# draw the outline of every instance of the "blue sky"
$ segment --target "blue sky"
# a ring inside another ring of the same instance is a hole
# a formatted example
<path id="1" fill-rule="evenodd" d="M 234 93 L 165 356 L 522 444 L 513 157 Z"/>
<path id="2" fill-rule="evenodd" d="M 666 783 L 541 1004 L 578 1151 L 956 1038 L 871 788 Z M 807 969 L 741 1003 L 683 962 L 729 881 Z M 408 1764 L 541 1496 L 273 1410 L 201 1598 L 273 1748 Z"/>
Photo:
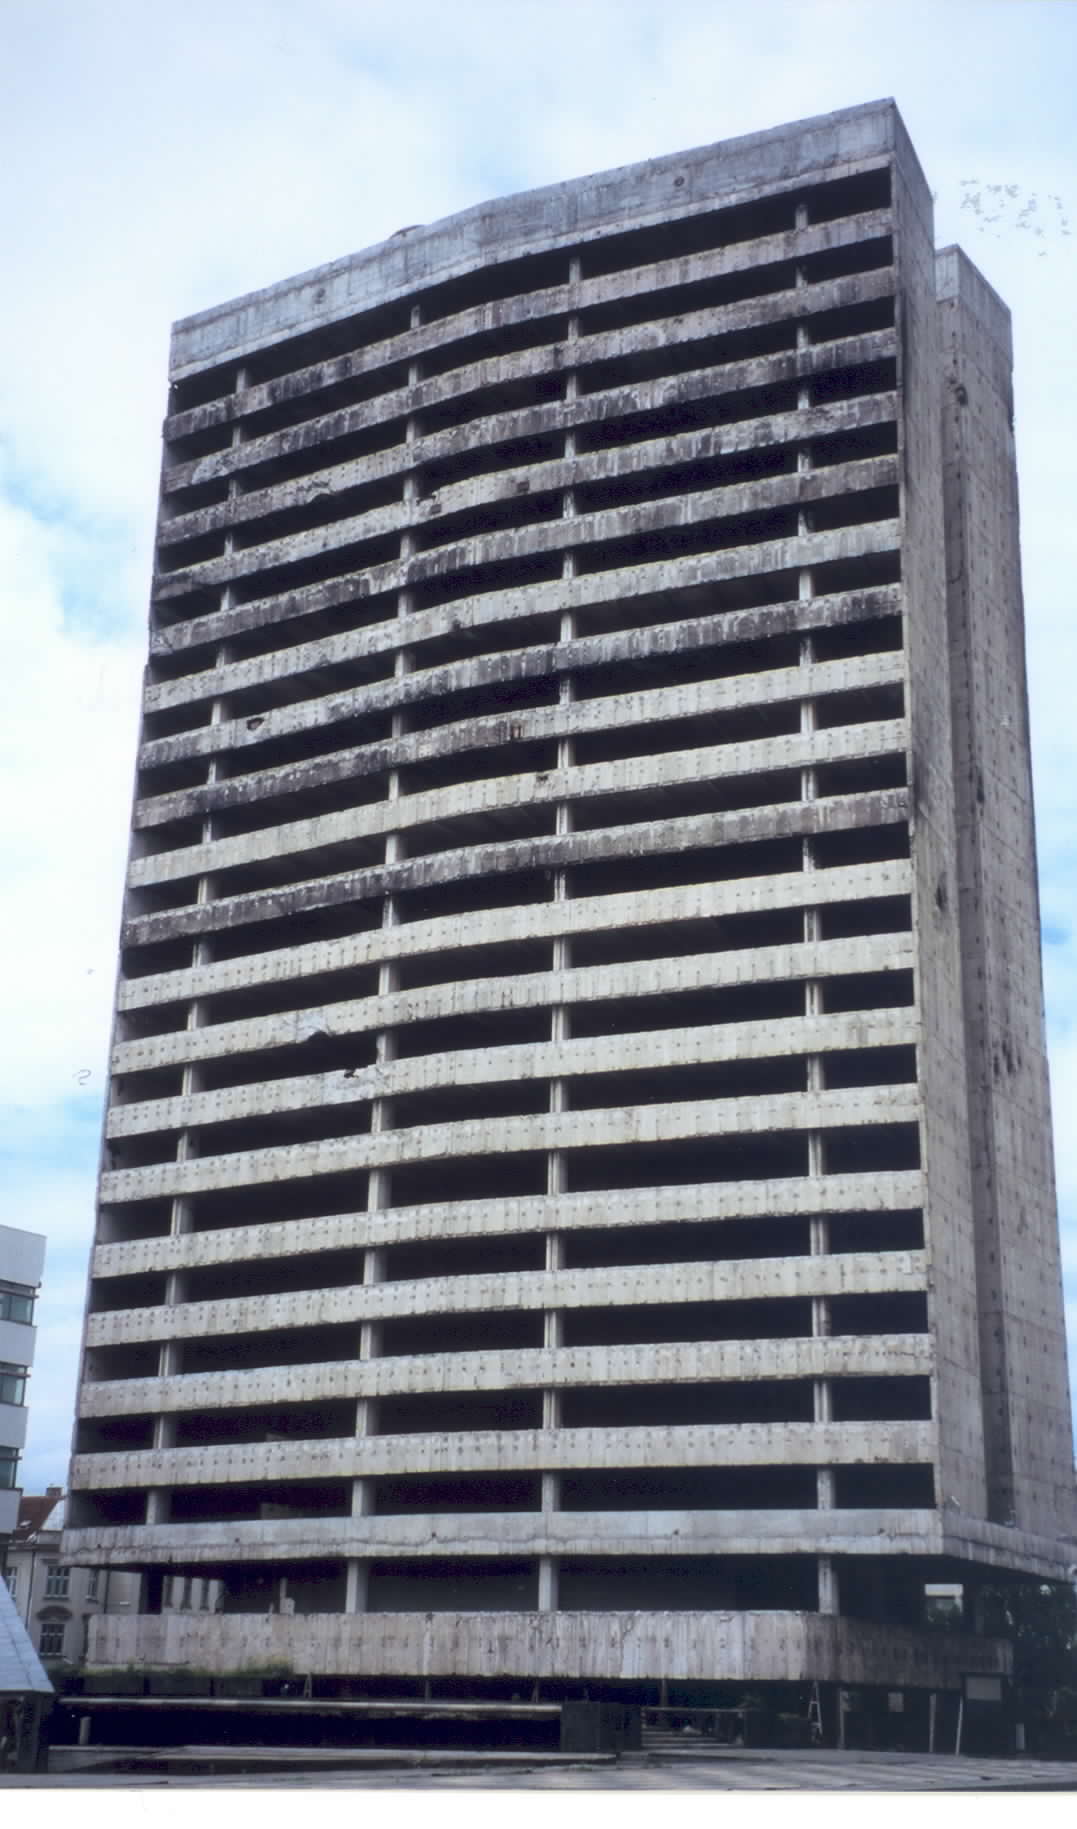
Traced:
<path id="1" fill-rule="evenodd" d="M 0 624 L 0 839 L 7 1046 L 0 1057 L 0 1220 L 47 1233 L 49 1245 L 24 1481 L 30 1490 L 65 1479 L 119 918 L 171 320 L 503 192 L 567 178 L 890 94 L 897 98 L 936 196 L 938 242 L 960 241 L 1014 310 L 1026 604 L 1045 936 L 1045 970 L 1071 1338 L 1077 1338 L 1077 779 L 1075 548 L 1070 420 L 1077 404 L 1072 301 L 1077 294 L 1077 8 L 1067 0 L 948 0 L 885 5 L 872 0 L 454 0 L 303 0 L 190 0 L 169 9 L 134 0 L 6 0 L 0 92 L 0 235 L 15 255 L 0 297 Z"/>

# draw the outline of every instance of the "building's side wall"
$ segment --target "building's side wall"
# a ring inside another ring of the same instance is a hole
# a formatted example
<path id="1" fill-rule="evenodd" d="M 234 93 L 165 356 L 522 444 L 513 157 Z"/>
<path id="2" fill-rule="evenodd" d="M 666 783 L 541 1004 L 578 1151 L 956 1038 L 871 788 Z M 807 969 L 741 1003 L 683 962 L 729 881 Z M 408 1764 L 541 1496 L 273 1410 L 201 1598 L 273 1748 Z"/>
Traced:
<path id="1" fill-rule="evenodd" d="M 910 737 L 914 930 L 921 1029 L 918 1067 L 923 1094 L 922 1139 L 925 1192 L 925 1242 L 931 1266 L 931 1322 L 937 1350 L 937 1410 L 939 1421 L 938 1505 L 955 1502 L 971 1515 L 984 1516 L 985 1497 L 971 1192 L 964 1101 L 964 1039 L 957 892 L 954 870 L 956 826 L 951 743 L 940 438 L 937 413 L 939 347 L 934 296 L 934 253 L 931 197 L 911 149 L 902 137 L 895 169 L 895 208 L 900 266 L 902 446 L 902 554 Z"/>
<path id="2" fill-rule="evenodd" d="M 958 878 L 967 1037 L 967 1123 L 971 1144 L 990 1517 L 1036 1530 L 1074 1530 L 1072 1447 L 1044 1022 L 1014 446 L 1009 312 L 963 254 L 951 248 L 938 257 L 938 286 L 943 365 L 942 420 L 944 442 L 955 782 L 958 801 Z"/>

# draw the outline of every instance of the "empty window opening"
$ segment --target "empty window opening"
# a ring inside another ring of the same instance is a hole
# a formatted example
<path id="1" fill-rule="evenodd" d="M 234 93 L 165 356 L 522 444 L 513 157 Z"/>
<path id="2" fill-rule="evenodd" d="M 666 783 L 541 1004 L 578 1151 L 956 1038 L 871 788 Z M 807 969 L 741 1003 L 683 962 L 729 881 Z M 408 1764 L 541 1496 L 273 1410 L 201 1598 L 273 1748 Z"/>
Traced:
<path id="1" fill-rule="evenodd" d="M 99 1243 L 124 1242 L 167 1235 L 170 1230 L 172 1207 L 169 1199 L 136 1201 L 104 1207 L 99 1210 L 96 1236 Z"/>
<path id="2" fill-rule="evenodd" d="M 742 1058 L 736 1061 L 601 1074 L 574 1077 L 567 1082 L 568 1102 L 572 1110 L 608 1108 L 618 1110 L 645 1105 L 759 1097 L 804 1091 L 807 1085 L 807 1065 L 805 1056 L 782 1056 L 771 1059 Z"/>
<path id="3" fill-rule="evenodd" d="M 935 1503 L 934 1468 L 928 1464 L 914 1465 L 852 1466 L 834 1468 L 834 1502 L 839 1509 L 931 1509 Z"/>
<path id="4" fill-rule="evenodd" d="M 353 1360 L 357 1356 L 358 1322 L 332 1326 L 268 1329 L 258 1334 L 233 1333 L 219 1337 L 206 1336 L 185 1340 L 182 1345 L 182 1371 L 186 1375 L 251 1370 L 266 1367 L 330 1363 Z"/>
<path id="5" fill-rule="evenodd" d="M 888 208 L 891 200 L 891 173 L 886 166 L 819 184 L 798 194 L 797 200 L 805 206 L 808 222 L 814 225 L 848 216 Z"/>
<path id="6" fill-rule="evenodd" d="M 926 1333 L 928 1328 L 927 1297 L 925 1293 L 914 1291 L 897 1291 L 875 1294 L 831 1297 L 831 1334 L 836 1335 L 865 1336 Z"/>
<path id="7" fill-rule="evenodd" d="M 491 909 L 520 907 L 550 900 L 552 891 L 549 871 L 513 869 L 477 876 L 466 876 L 438 881 L 436 864 L 413 873 L 418 880 L 415 887 L 403 887 L 396 896 L 397 913 L 401 923 L 448 917 Z M 423 883 L 422 876 L 428 870 L 431 880 Z"/>
<path id="8" fill-rule="evenodd" d="M 800 705 L 794 700 L 747 706 L 737 710 L 712 712 L 698 717 L 647 722 L 630 727 L 581 732 L 573 737 L 576 765 L 586 765 L 640 755 L 647 756 L 673 751 L 685 751 L 732 743 L 751 742 L 798 733 L 800 726 Z"/>
<path id="9" fill-rule="evenodd" d="M 294 1110 L 278 1110 L 260 1118 L 251 1115 L 209 1128 L 199 1140 L 204 1154 L 215 1156 L 237 1156 L 250 1150 L 287 1149 L 301 1143 L 321 1143 L 326 1140 L 363 1137 L 371 1126 L 371 1106 L 368 1099 L 349 1099 L 345 1104 Z"/>
<path id="10" fill-rule="evenodd" d="M 831 1382 L 832 1413 L 834 1421 L 913 1420 L 931 1420 L 931 1380 L 925 1376 L 879 1376 L 875 1377 L 839 1377 Z"/>
<path id="11" fill-rule="evenodd" d="M 876 826 L 858 825 L 842 829 L 817 833 L 813 840 L 816 867 L 820 869 L 845 868 L 857 865 L 909 857 L 909 829 L 906 820 L 894 820 Z"/>
<path id="12" fill-rule="evenodd" d="M 828 1089 L 914 1083 L 916 1076 L 916 1048 L 911 1046 L 842 1050 L 830 1051 L 823 1057 L 825 1084 Z"/>
<path id="13" fill-rule="evenodd" d="M 357 899 L 361 892 L 354 879 L 347 879 L 342 883 L 322 882 L 294 899 L 300 905 L 287 909 L 287 931 L 289 947 L 347 937 L 381 926 L 381 898 Z M 279 911 L 256 904 L 235 905 L 235 925 L 216 930 L 211 943 L 213 960 L 251 957 L 280 950 L 281 934 Z"/>
<path id="14" fill-rule="evenodd" d="M 781 233 L 794 228 L 795 212 L 792 195 L 785 193 L 722 209 L 683 217 L 650 227 L 624 231 L 589 243 L 583 252 L 587 278 L 662 261 L 678 259 L 711 249 Z"/>
<path id="15" fill-rule="evenodd" d="M 316 1029 L 312 1026 L 308 1034 L 297 1024 L 300 1039 L 273 1049 L 236 1052 L 199 1064 L 201 1089 L 208 1091 L 259 1084 L 283 1078 L 305 1078 L 328 1073 L 350 1073 L 358 1067 L 370 1064 L 375 1058 L 376 1038 L 373 1032 L 343 1033 L 335 1036 Z"/>
<path id="16" fill-rule="evenodd" d="M 875 523 L 895 518 L 900 510 L 897 485 L 846 492 L 830 498 L 812 501 L 809 510 L 813 532 L 819 533 L 839 528 Z"/>
<path id="17" fill-rule="evenodd" d="M 541 1312 L 488 1310 L 474 1313 L 417 1316 L 386 1320 L 381 1325 L 382 1336 L 381 1357 L 387 1357 L 528 1349 L 543 1345 L 543 1318 Z"/>
<path id="18" fill-rule="evenodd" d="M 810 342 L 816 345 L 870 335 L 874 332 L 893 328 L 895 321 L 895 299 L 893 293 L 835 306 L 827 310 L 812 313 L 807 320 L 807 329 Z"/>
<path id="19" fill-rule="evenodd" d="M 807 1298 L 778 1298 L 722 1302 L 642 1305 L 633 1307 L 566 1309 L 563 1313 L 564 1345 L 580 1346 L 744 1339 L 769 1339 L 807 1337 L 811 1334 L 811 1301 Z"/>
<path id="20" fill-rule="evenodd" d="M 145 976 L 161 974 L 176 970 L 187 970 L 193 963 L 193 944 L 189 936 L 142 946 L 125 945 L 121 954 L 121 976 L 124 981 L 132 981 Z"/>
<path id="21" fill-rule="evenodd" d="M 494 1010 L 407 1024 L 394 1030 L 397 1058 L 407 1058 L 494 1048 L 547 1041 L 550 1033 L 550 1014 L 547 1008 Z"/>
<path id="22" fill-rule="evenodd" d="M 323 1003 L 330 1004 L 325 1016 L 326 1026 L 332 1025 L 332 1004 L 376 995 L 378 984 L 377 967 L 361 966 L 339 971 L 242 985 L 217 993 L 211 992 L 201 1001 L 208 1005 L 209 1021 L 214 1025 L 272 1014 L 304 1010 L 312 1012 L 312 1024 L 321 1018 L 314 1015 Z"/>
<path id="23" fill-rule="evenodd" d="M 545 1155 L 541 1152 L 520 1152 L 508 1155 L 456 1156 L 405 1163 L 392 1169 L 393 1205 L 407 1207 L 537 1194 L 545 1191 Z"/>
<path id="24" fill-rule="evenodd" d="M 890 419 L 815 438 L 809 445 L 811 468 L 817 470 L 886 455 L 896 455 L 898 448 L 896 420 Z M 893 317 L 893 300 L 885 300 L 828 315 L 841 318 L 885 311 L 888 323 Z M 823 321 L 813 319 L 813 328 Z"/>
<path id="25" fill-rule="evenodd" d="M 227 1445 L 233 1443 L 265 1443 L 350 1438 L 355 1434 L 355 1402 L 325 1400 L 317 1404 L 278 1405 L 272 1408 L 243 1408 L 178 1414 L 174 1424 L 175 1447 Z"/>
<path id="26" fill-rule="evenodd" d="M 729 678 L 799 665 L 799 636 L 784 632 L 768 638 L 688 647 L 678 652 L 648 653 L 607 664 L 580 674 L 576 683 L 579 699 L 609 698 L 648 690 L 695 684 L 702 679 Z M 717 731 L 737 731 L 728 740 L 746 740 L 753 721 L 748 707 L 739 712 L 718 712 L 713 721 Z M 711 741 L 727 741 L 721 734 Z M 685 606 L 676 605 L 679 613 Z"/>
<path id="27" fill-rule="evenodd" d="M 699 848 L 581 861 L 573 866 L 573 891 L 578 900 L 596 896 L 795 872 L 802 867 L 802 846 L 799 838 L 772 838 L 763 836 L 751 842 L 717 845 L 701 843 Z"/>
<path id="28" fill-rule="evenodd" d="M 92 1529 L 119 1526 L 140 1526 L 146 1523 L 148 1493 L 144 1491 L 116 1490 L 115 1491 L 71 1492 L 66 1500 L 66 1523 L 68 1529 Z"/>
<path id="29" fill-rule="evenodd" d="M 481 847 L 490 844 L 505 844 L 553 836 L 556 829 L 556 808 L 551 804 L 521 802 L 512 806 L 450 817 L 441 816 L 411 827 L 407 834 L 408 855 L 412 859 Z"/>
<path id="30" fill-rule="evenodd" d="M 212 810 L 215 839 L 230 838 L 296 822 L 349 812 L 386 799 L 386 777 L 384 773 L 354 773 L 356 757 L 348 758 L 353 771 L 347 778 L 334 781 L 320 781 L 313 778 L 286 793 L 263 794 L 256 792 L 254 781 L 243 782 L 237 795 L 246 803 Z"/>
<path id="31" fill-rule="evenodd" d="M 703 1144 L 695 1141 L 665 1144 L 571 1150 L 566 1153 L 568 1184 L 571 1191 L 709 1183 L 801 1177 L 807 1174 L 807 1138 L 799 1133 L 770 1132 L 764 1137 L 720 1137 Z"/>
<path id="32" fill-rule="evenodd" d="M 195 1232 L 287 1220 L 313 1218 L 328 1214 L 362 1212 L 366 1207 L 367 1175 L 353 1172 L 219 1190 L 191 1196 L 191 1230 Z"/>
<path id="33" fill-rule="evenodd" d="M 841 400 L 867 397 L 876 394 L 893 392 L 897 385 L 896 364 L 893 358 L 873 362 L 838 366 L 822 370 L 811 377 L 808 383 L 810 406 L 818 406 Z M 833 345 L 835 351 L 841 346 Z"/>
<path id="34" fill-rule="evenodd" d="M 712 1467 L 654 1468 L 565 1473 L 561 1480 L 561 1509 L 568 1512 L 718 1510 L 816 1509 L 816 1471 L 808 1467 Z"/>
<path id="35" fill-rule="evenodd" d="M 432 683 L 429 694 L 408 704 L 409 729 L 416 731 L 466 723 L 470 720 L 534 708 L 550 707 L 558 703 L 558 679 L 547 674 L 536 677 L 522 673 L 516 676 L 496 679 L 487 684 L 456 690 L 440 682 Z M 530 663 L 532 656 L 521 654 L 520 664 Z"/>
<path id="36" fill-rule="evenodd" d="M 425 552 L 461 541 L 471 541 L 483 535 L 517 530 L 560 520 L 563 514 L 561 490 L 529 490 L 504 499 L 473 503 L 459 509 L 436 513 L 437 503 L 428 497 L 432 504 L 430 517 L 414 529 L 415 551 Z"/>
<path id="37" fill-rule="evenodd" d="M 425 1514 L 538 1512 L 541 1508 L 541 1478 L 536 1475 L 516 1475 L 488 1472 L 460 1476 L 380 1478 L 373 1482 L 375 1514 L 380 1516 Z"/>
<path id="38" fill-rule="evenodd" d="M 831 979 L 823 979 L 823 1008 L 828 1016 L 843 1010 L 898 1010 L 912 1007 L 912 971 L 849 971 Z"/>
<path id="39" fill-rule="evenodd" d="M 615 1561 L 597 1558 L 561 1560 L 559 1575 L 559 1605 L 566 1610 L 631 1611 L 709 1611 L 770 1610 L 815 1611 L 818 1606 L 817 1566 L 815 1557 L 758 1555 L 750 1558 L 664 1557 L 649 1555 Z"/>
<path id="40" fill-rule="evenodd" d="M 914 1124 L 892 1124 L 888 1125 L 870 1125 L 829 1130 L 824 1133 L 824 1148 L 827 1171 L 832 1174 L 894 1172 L 913 1170 L 920 1168 L 919 1128 Z"/>
<path id="41" fill-rule="evenodd" d="M 626 1034 L 659 1029 L 672 1029 L 798 1017 L 804 1013 L 804 986 L 798 982 L 762 980 L 713 989 L 704 986 L 690 992 L 658 994 L 634 999 L 597 1000 L 572 1005 L 572 1033 L 574 1037 Z"/>
<path id="42" fill-rule="evenodd" d="M 267 889 L 309 883 L 321 878 L 382 864 L 384 853 L 384 838 L 380 834 L 367 837 L 348 837 L 316 847 L 300 847 L 246 864 L 213 862 L 210 866 L 226 897 L 241 897 Z M 207 866 L 191 862 L 190 875 L 196 875 Z M 189 901 L 194 897 L 189 884 L 185 892 Z"/>
<path id="43" fill-rule="evenodd" d="M 829 1248 L 832 1253 L 857 1252 L 909 1251 L 923 1249 L 924 1240 L 923 1217 L 919 1210 L 884 1210 L 873 1212 L 830 1214 L 827 1221 L 829 1229 Z"/>
<path id="44" fill-rule="evenodd" d="M 184 1301 L 193 1302 L 267 1296 L 289 1292 L 353 1287 L 362 1282 L 363 1269 L 361 1248 L 348 1250 L 312 1252 L 303 1255 L 239 1260 L 234 1263 L 210 1264 L 192 1267 L 183 1273 Z"/>
<path id="45" fill-rule="evenodd" d="M 384 1251 L 381 1281 L 385 1283 L 418 1279 L 480 1275 L 492 1275 L 544 1270 L 545 1264 L 545 1237 L 540 1233 L 518 1235 L 509 1233 L 456 1238 L 426 1238 L 390 1246 Z M 466 1224 L 467 1212 L 464 1208 L 459 1223 Z"/>
<path id="46" fill-rule="evenodd" d="M 535 1430 L 542 1427 L 542 1394 L 538 1391 L 492 1391 L 437 1392 L 396 1396 L 379 1399 L 376 1408 L 376 1433 L 388 1436 L 407 1434 L 453 1434 L 476 1432 Z"/>
<path id="47" fill-rule="evenodd" d="M 762 910 L 743 915 L 718 916 L 706 919 L 607 929 L 572 936 L 572 959 L 575 967 L 596 966 L 650 959 L 674 958 L 773 945 L 798 944 L 803 940 L 803 912 L 802 908 Z"/>
<path id="48" fill-rule="evenodd" d="M 820 798 L 839 795 L 880 792 L 907 786 L 907 768 L 906 757 L 903 752 L 820 764 L 816 771 L 816 790 Z"/>
<path id="49" fill-rule="evenodd" d="M 893 262 L 893 244 L 891 236 L 886 235 L 836 246 L 803 256 L 801 264 L 808 284 L 817 284 L 849 274 L 871 271 L 890 266 Z"/>
<path id="50" fill-rule="evenodd" d="M 653 324 L 671 310 L 679 316 L 688 313 L 699 314 L 698 337 L 668 336 L 656 347 L 644 347 L 626 353 L 616 347 L 606 353 L 599 344 L 587 343 L 580 352 L 580 394 L 645 385 L 662 377 L 688 373 L 791 350 L 796 348 L 796 324 L 790 319 L 715 333 L 713 319 L 707 324 L 702 315 L 714 306 L 741 299 L 779 294 L 792 286 L 794 269 L 787 264 L 775 264 L 705 282 L 687 292 L 683 290 L 663 298 L 652 293 L 637 301 L 634 321 Z M 586 330 L 594 331 L 596 311 L 584 313 Z"/>
<path id="51" fill-rule="evenodd" d="M 794 445 L 771 444 L 712 457 L 698 457 L 682 464 L 643 469 L 581 482 L 574 490 L 576 514 L 599 512 L 612 508 L 702 492 L 794 472 L 796 468 L 796 450 Z M 796 336 L 791 327 L 782 335 Z"/>
<path id="52" fill-rule="evenodd" d="M 468 1559 L 437 1561 L 424 1559 L 411 1562 L 372 1561 L 369 1569 L 368 1610 L 378 1612 L 530 1611 L 536 1609 L 538 1598 L 538 1574 L 535 1562 L 502 1559 Z"/>
<path id="53" fill-rule="evenodd" d="M 158 1342 L 129 1342 L 114 1346 L 97 1346 L 87 1352 L 85 1360 L 85 1377 L 88 1382 L 114 1382 L 156 1377 L 159 1371 L 160 1351 Z"/>
<path id="54" fill-rule="evenodd" d="M 548 1109 L 549 1093 L 546 1081 L 532 1078 L 518 1078 L 498 1083 L 482 1082 L 476 1084 L 444 1085 L 395 1096 L 392 1102 L 392 1122 L 394 1128 L 405 1129 L 449 1123 L 490 1121 L 497 1118 L 540 1114 Z"/>
<path id="55" fill-rule="evenodd" d="M 400 772 L 401 791 L 409 795 L 442 790 L 454 785 L 512 777 L 518 781 L 522 792 L 528 789 L 527 775 L 557 768 L 557 742 L 527 742 L 515 740 L 510 743 L 502 741 L 495 747 L 470 748 L 438 754 L 431 760 L 405 766 Z"/>
<path id="56" fill-rule="evenodd" d="M 827 903 L 818 909 L 821 938 L 828 940 L 871 934 L 912 932 L 911 899 L 907 895 Z M 912 1002 L 911 974 L 889 973 L 860 975 L 831 980 L 828 988 L 837 996 L 843 995 L 842 987 L 847 986 L 850 994 L 861 995 L 862 980 L 872 980 L 862 988 L 874 990 L 876 977 L 894 987 L 907 976 L 908 996 L 896 1000 Z M 843 1007 L 840 1002 L 826 1002 L 827 1009 Z M 844 1007 L 869 1007 L 866 1003 Z"/>
<path id="57" fill-rule="evenodd" d="M 164 1302 L 167 1282 L 165 1272 L 138 1275 L 111 1277 L 96 1277 L 91 1280 L 89 1294 L 89 1313 L 100 1313 L 137 1308 L 158 1306 Z"/>
<path id="58" fill-rule="evenodd" d="M 769 1216 L 764 1220 L 696 1222 L 692 1224 L 571 1229 L 563 1234 L 564 1266 L 570 1269 L 631 1264 L 730 1261 L 806 1255 L 810 1252 L 810 1220 L 795 1217 Z"/>
<path id="59" fill-rule="evenodd" d="M 592 1389 L 566 1388 L 561 1395 L 561 1423 L 564 1428 L 615 1428 L 720 1424 L 807 1422 L 813 1421 L 813 1388 L 810 1380 L 775 1380 L 702 1384 L 604 1386 Z M 585 1488 L 588 1482 L 601 1482 L 603 1474 L 573 1476 Z M 562 1506 L 566 1509 L 582 1508 L 568 1500 L 562 1488 Z M 814 1499 L 787 1499 L 788 1504 L 814 1504 Z M 799 1473 L 800 1469 L 770 1469 L 763 1472 Z M 728 1476 L 733 1470 L 694 1470 Z"/>
<path id="60" fill-rule="evenodd" d="M 579 574 L 589 574 L 639 564 L 652 564 L 675 558 L 789 539 L 797 534 L 797 510 L 794 504 L 754 513 L 727 516 L 704 522 L 659 526 L 580 548 L 577 553 L 577 566 Z"/>
<path id="61" fill-rule="evenodd" d="M 551 945 L 548 941 L 524 940 L 472 947 L 462 946 L 449 950 L 417 955 L 401 960 L 398 969 L 401 989 L 412 989 L 425 985 L 447 982 L 458 983 L 471 980 L 524 975 L 549 971 L 552 963 Z"/>
<path id="62" fill-rule="evenodd" d="M 488 420 L 482 429 L 485 442 L 477 442 L 468 435 L 470 428 L 461 428 L 459 435 L 428 442 L 426 449 L 433 448 L 438 455 L 424 456 L 419 480 L 421 493 L 425 498 L 469 478 L 561 460 L 564 452 L 564 435 L 560 428 L 549 432 L 537 431 L 526 436 L 498 437 L 502 423 L 496 416 Z"/>
<path id="63" fill-rule="evenodd" d="M 447 633 L 424 642 L 421 650 L 422 670 L 427 671 L 490 656 L 505 657 L 501 667 L 526 660 L 528 650 L 552 647 L 559 638 L 559 618 L 552 614 L 525 616 L 518 615 L 508 620 L 463 619 Z M 432 560 L 424 569 L 435 577 Z M 447 594 L 453 597 L 462 594 L 454 589 Z M 548 561 L 540 554 L 544 565 Z"/>
<path id="64" fill-rule="evenodd" d="M 682 620 L 786 603 L 798 596 L 796 571 L 767 571 L 660 591 L 633 591 L 631 596 L 619 595 L 593 605 L 581 605 L 576 615 L 579 636 L 591 636 L 658 626 Z M 767 656 L 774 651 L 769 641 L 730 643 L 713 656 L 710 650 L 719 644 L 698 642 L 693 651 L 697 673 L 685 673 L 685 679 L 765 670 L 769 665 L 796 664 L 798 649 L 796 638 L 788 638 L 786 646 L 792 658 L 788 661 L 751 658 L 755 655 Z M 590 674 L 581 674 L 580 696 L 602 696 L 607 662 L 599 669 L 597 690 L 583 691 Z M 639 663 L 644 667 L 657 657 L 651 656 Z"/>
<path id="65" fill-rule="evenodd" d="M 267 1521 L 324 1517 L 347 1518 L 351 1508 L 351 1485 L 345 1482 L 312 1482 L 306 1483 L 216 1487 L 193 1487 L 173 1490 L 170 1496 L 169 1521 L 184 1523 L 238 1521 Z"/>
<path id="66" fill-rule="evenodd" d="M 899 651 L 903 645 L 903 624 L 900 616 L 881 614 L 859 618 L 855 615 L 830 622 L 814 631 L 815 658 L 822 661 L 878 652 Z M 900 553 L 895 550 L 864 554 L 855 558 L 822 562 L 812 569 L 816 597 L 864 592 L 898 584 L 901 578 Z"/>
<path id="67" fill-rule="evenodd" d="M 574 802 L 574 821 L 577 832 L 645 823 L 653 827 L 668 819 L 692 817 L 703 814 L 786 804 L 801 799 L 801 771 L 759 769 L 753 772 L 617 794 L 599 795 Z"/>
<path id="68" fill-rule="evenodd" d="M 656 405 L 633 410 L 635 389 L 611 390 L 598 405 L 594 418 L 579 427 L 576 440 L 581 455 L 597 450 L 680 436 L 695 429 L 706 429 L 794 412 L 798 406 L 797 381 L 780 379 L 763 386 L 728 389 L 728 378 L 716 375 L 714 370 L 697 370 L 678 379 L 671 378 L 655 388 Z M 725 378 L 728 392 L 721 388 Z"/>
<path id="69" fill-rule="evenodd" d="M 79 1419 L 76 1426 L 75 1454 L 108 1454 L 137 1452 L 153 1448 L 155 1418 L 151 1415 L 117 1416 Z"/>

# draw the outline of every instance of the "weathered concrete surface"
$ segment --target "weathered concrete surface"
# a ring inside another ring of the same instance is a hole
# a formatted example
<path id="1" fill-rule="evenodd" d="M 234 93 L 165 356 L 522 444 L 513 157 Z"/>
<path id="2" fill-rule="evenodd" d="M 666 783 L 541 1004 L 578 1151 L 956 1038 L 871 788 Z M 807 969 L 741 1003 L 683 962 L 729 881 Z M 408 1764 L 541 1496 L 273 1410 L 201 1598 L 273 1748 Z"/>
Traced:
<path id="1" fill-rule="evenodd" d="M 611 224 L 636 226 L 713 209 L 716 198 L 730 206 L 759 196 L 886 165 L 895 155 L 919 168 L 894 102 L 883 101 L 627 167 L 475 207 L 433 226 L 404 232 L 371 249 L 181 321 L 174 328 L 170 368 L 175 377 L 231 359 L 239 362 L 248 351 L 397 297 L 406 298 L 415 287 L 547 247 L 570 247 L 610 233 Z"/>
<path id="2" fill-rule="evenodd" d="M 1010 313 L 959 249 L 938 256 L 938 291 L 944 367 L 943 431 L 947 501 L 947 569 L 959 830 L 957 873 L 962 921 L 968 1081 L 968 1118 L 977 1227 L 977 1286 L 986 1442 L 989 1517 L 1001 1523 L 1073 1531 L 1073 1459 L 1046 1056 L 1013 439 Z"/>
<path id="3" fill-rule="evenodd" d="M 945 474 L 931 198 L 892 104 L 880 104 L 472 211 L 177 327 L 117 1011 L 68 1553 L 148 1573 L 145 1614 L 101 1626 L 92 1658 L 236 1668 L 283 1658 L 322 1674 L 834 1680 L 948 1686 L 1003 1654 L 913 1633 L 922 1581 L 1009 1569 L 1056 1577 L 1075 1557 L 1064 1477 L 1016 1384 L 1047 1358 L 1055 1430 L 1062 1414 L 1042 1082 L 1013 530 L 978 546 L 984 591 L 946 603 L 946 534 L 976 542 L 981 499 L 1006 497 L 1013 470 L 988 417 Z M 810 1612 L 648 1612 L 702 1567 L 727 1599 L 764 1577 Z M 224 1582 L 222 1615 L 155 1614 L 162 1570 Z M 992 1089 L 969 1148 L 968 1105 L 1002 1033 L 1029 1064 Z M 971 749 L 985 771 L 985 813 L 961 773 Z M 1020 1524 L 1008 1526 L 1000 1494 L 1024 1483 Z M 1007 896 L 1002 858 L 1020 854 L 1025 881 Z M 1006 377 L 985 343 L 996 420 Z M 604 1581 L 642 1612 L 603 1612 Z M 596 1611 L 569 1606 L 590 1578 Z M 1023 1277 L 1030 1238 L 1046 1268 Z"/>
<path id="4" fill-rule="evenodd" d="M 282 1617 L 101 1616 L 91 1623 L 89 1666 L 142 1662 L 214 1670 L 254 1668 L 280 1660 L 299 1671 L 398 1674 L 553 1677 L 570 1668 L 582 1678 L 694 1678 L 708 1680 L 820 1680 L 953 1689 L 964 1672 L 1006 1673 L 1011 1649 L 1004 1641 L 950 1634 L 927 1637 L 861 1621 L 779 1611 L 729 1613 L 688 1611 L 664 1613 L 383 1614 Z"/>

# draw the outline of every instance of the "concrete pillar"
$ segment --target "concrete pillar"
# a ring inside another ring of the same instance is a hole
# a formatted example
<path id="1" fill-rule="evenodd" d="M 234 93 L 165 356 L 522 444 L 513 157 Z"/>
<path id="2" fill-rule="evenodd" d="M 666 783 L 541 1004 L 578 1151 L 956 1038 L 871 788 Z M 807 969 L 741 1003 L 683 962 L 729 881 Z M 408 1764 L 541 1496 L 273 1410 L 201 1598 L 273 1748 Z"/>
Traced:
<path id="1" fill-rule="evenodd" d="M 555 1611 L 558 1606 L 558 1560 L 552 1556 L 543 1556 L 539 1559 L 538 1582 L 538 1611 Z"/>

